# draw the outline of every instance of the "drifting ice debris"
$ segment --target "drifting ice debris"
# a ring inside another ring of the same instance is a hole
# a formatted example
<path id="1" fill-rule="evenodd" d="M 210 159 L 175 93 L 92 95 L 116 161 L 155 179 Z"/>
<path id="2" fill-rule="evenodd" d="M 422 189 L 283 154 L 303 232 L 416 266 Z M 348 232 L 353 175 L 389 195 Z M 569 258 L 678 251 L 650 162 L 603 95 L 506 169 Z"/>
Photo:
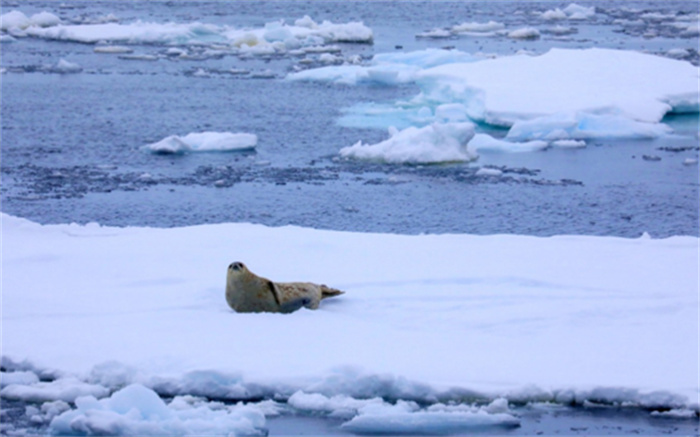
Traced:
<path id="1" fill-rule="evenodd" d="M 158 142 L 143 146 L 143 148 L 154 153 L 163 154 L 175 154 L 189 152 L 210 152 L 214 151 L 223 152 L 231 151 L 252 150 L 257 145 L 257 135 L 245 133 L 215 132 L 203 132 L 201 133 L 191 133 L 182 137 L 175 135 L 169 136 Z"/>

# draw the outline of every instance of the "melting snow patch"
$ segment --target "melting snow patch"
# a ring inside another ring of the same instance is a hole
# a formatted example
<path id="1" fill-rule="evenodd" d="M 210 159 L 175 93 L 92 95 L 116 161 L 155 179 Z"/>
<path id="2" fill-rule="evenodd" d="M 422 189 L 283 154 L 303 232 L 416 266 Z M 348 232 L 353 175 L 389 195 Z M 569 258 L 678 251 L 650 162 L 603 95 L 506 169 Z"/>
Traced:
<path id="1" fill-rule="evenodd" d="M 245 133 L 215 132 L 203 132 L 201 133 L 193 133 L 183 136 L 172 135 L 154 143 L 143 146 L 143 148 L 154 153 L 167 154 L 172 154 L 190 152 L 222 152 L 248 150 L 254 149 L 257 144 L 257 135 Z"/>

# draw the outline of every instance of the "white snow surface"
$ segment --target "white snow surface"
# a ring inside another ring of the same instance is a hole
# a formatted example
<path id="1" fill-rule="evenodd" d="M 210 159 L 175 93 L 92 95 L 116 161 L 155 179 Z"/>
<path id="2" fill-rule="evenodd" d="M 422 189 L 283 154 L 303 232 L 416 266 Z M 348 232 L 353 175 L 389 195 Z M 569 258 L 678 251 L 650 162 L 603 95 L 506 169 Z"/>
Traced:
<path id="1" fill-rule="evenodd" d="M 121 425 L 141 435 L 146 410 L 158 412 L 154 434 L 173 429 L 198 429 L 170 405 L 163 406 L 151 394 L 232 399 L 288 397 L 303 390 L 297 401 L 350 418 L 347 427 L 379 433 L 391 417 L 414 426 L 416 434 L 446 420 L 445 412 L 430 409 L 388 410 L 388 403 L 362 401 L 378 397 L 438 405 L 454 399 L 476 398 L 514 402 L 591 402 L 698 410 L 698 238 L 681 236 L 664 239 L 563 236 L 545 238 L 508 235 L 403 235 L 351 233 L 291 227 L 272 228 L 248 224 L 217 224 L 165 229 L 104 227 L 97 225 L 42 225 L 2 214 L 3 264 L 2 361 L 7 372 L 24 371 L 2 389 L 2 395 L 19 399 L 78 401 L 78 408 L 64 413 L 91 429 Z M 345 295 L 324 301 L 318 311 L 301 310 L 292 314 L 237 314 L 226 306 L 224 295 L 226 265 L 235 260 L 244 260 L 252 271 L 278 281 L 309 280 L 346 290 Z M 116 404 L 133 396 L 149 404 L 134 413 L 120 411 Z M 454 421 L 456 428 L 480 421 L 483 412 L 468 410 Z M 213 421 L 252 420 L 256 416 L 230 411 Z M 28 373 L 50 368 L 56 380 L 42 383 Z M 485 417 L 484 421 L 503 424 L 511 418 Z M 509 414 L 495 406 L 487 414 Z M 58 416 L 52 426 L 65 430 Z"/>
<path id="2" fill-rule="evenodd" d="M 247 133 L 215 132 L 201 132 L 199 133 L 191 133 L 184 136 L 171 135 L 155 143 L 147 144 L 143 148 L 154 153 L 164 153 L 173 154 L 189 152 L 224 152 L 254 149 L 258 140 L 256 135 Z"/>

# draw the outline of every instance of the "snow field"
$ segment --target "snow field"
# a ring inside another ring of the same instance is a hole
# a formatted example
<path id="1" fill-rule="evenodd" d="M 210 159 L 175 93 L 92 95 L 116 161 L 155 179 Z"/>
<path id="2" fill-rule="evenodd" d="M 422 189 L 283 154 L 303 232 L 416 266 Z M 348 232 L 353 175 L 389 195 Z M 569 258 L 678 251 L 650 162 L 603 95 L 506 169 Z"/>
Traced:
<path id="1" fill-rule="evenodd" d="M 515 426 L 518 417 L 490 403 L 554 402 L 564 404 L 590 402 L 662 410 L 673 409 L 697 411 L 698 238 L 676 237 L 662 240 L 569 236 L 545 238 L 518 236 L 425 235 L 411 236 L 333 232 L 291 227 L 271 228 L 246 224 L 225 224 L 166 229 L 100 227 L 96 225 L 41 225 L 3 214 L 3 353 L 2 397 L 39 402 L 67 402 L 71 409 L 53 415 L 39 412 L 56 432 L 146 434 L 216 433 L 227 427 L 241 434 L 257 433 L 264 426 L 265 406 L 220 405 L 204 400 L 288 399 L 288 407 L 318 411 L 346 419 L 345 427 L 353 432 L 449 432 L 483 426 Z M 289 315 L 232 313 L 224 299 L 225 267 L 233 260 L 243 260 L 254 272 L 278 281 L 310 280 L 346 290 L 344 296 L 324 302 L 318 311 L 303 310 Z M 138 405 L 134 411 L 120 409 L 123 404 Z M 175 398 L 168 403 L 157 398 L 156 394 Z"/>

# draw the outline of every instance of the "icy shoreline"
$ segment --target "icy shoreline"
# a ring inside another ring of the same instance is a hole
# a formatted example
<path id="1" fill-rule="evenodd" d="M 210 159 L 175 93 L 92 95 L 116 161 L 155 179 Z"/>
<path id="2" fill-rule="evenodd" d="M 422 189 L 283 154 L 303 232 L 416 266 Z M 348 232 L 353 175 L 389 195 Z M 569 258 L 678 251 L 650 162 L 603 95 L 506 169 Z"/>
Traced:
<path id="1" fill-rule="evenodd" d="M 292 227 L 268 228 L 244 223 L 161 229 L 65 225 L 44 226 L 3 214 L 3 398 L 45 403 L 58 430 L 81 422 L 85 427 L 120 426 L 143 433 L 157 425 L 159 432 L 193 428 L 192 415 L 230 426 L 233 419 L 257 429 L 265 423 L 262 407 L 243 410 L 216 407 L 212 402 L 223 400 L 293 400 L 304 408 L 346 418 L 349 428 L 377 433 L 398 417 L 422 430 L 442 422 L 447 413 L 457 429 L 475 423 L 511 426 L 517 423 L 507 409 L 509 403 L 550 402 L 566 405 L 600 404 L 697 414 L 697 238 L 635 239 L 571 236 L 552 237 L 443 235 L 410 236 L 333 232 Z M 222 300 L 224 267 L 239 258 L 274 280 L 316 280 L 343 288 L 348 294 L 314 312 L 305 310 L 288 316 L 232 313 Z M 158 420 L 135 419 L 116 406 L 125 403 L 138 406 L 142 418 L 154 409 L 161 412 Z M 166 404 L 157 395 L 174 396 L 179 402 Z M 96 414 L 107 422 L 90 422 Z"/>

